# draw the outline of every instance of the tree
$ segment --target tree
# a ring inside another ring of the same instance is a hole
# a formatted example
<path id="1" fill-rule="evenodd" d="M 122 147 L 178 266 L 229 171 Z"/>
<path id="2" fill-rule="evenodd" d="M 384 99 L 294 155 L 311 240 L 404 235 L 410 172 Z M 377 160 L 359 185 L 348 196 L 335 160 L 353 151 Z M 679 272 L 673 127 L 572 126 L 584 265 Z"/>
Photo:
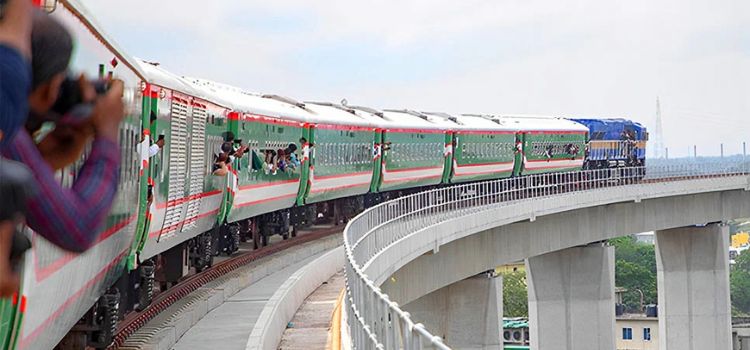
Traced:
<path id="1" fill-rule="evenodd" d="M 615 282 L 617 286 L 626 288 L 628 291 L 623 294 L 623 302 L 628 310 L 632 312 L 643 312 L 640 309 L 640 301 L 641 295 L 637 290 L 643 291 L 644 304 L 653 304 L 657 302 L 656 265 L 655 250 L 653 245 L 639 242 L 632 236 L 625 236 L 610 240 L 609 243 L 615 247 Z"/>
<path id="2" fill-rule="evenodd" d="M 505 317 L 528 317 L 528 295 L 525 271 L 514 271 L 501 274 L 503 277 L 503 311 Z"/>
<path id="3" fill-rule="evenodd" d="M 730 283 L 731 299 L 733 308 L 736 312 L 744 314 L 750 314 L 750 254 L 746 251 L 738 256 L 735 260 L 735 264 L 730 271 Z"/>

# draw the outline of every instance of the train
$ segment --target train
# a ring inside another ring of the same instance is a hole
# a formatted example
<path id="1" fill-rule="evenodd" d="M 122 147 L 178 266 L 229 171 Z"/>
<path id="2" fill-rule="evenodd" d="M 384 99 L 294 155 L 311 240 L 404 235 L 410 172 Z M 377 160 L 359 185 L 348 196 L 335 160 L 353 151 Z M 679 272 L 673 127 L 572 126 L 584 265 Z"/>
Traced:
<path id="1" fill-rule="evenodd" d="M 12 298 L 0 301 L 0 345 L 7 349 L 59 349 L 107 348 L 119 322 L 128 312 L 147 308 L 157 290 L 169 288 L 192 270 L 201 271 L 210 267 L 216 255 L 236 252 L 241 241 L 249 240 L 260 250 L 274 234 L 285 239 L 296 235 L 298 230 L 323 220 L 341 223 L 365 208 L 400 195 L 452 184 L 585 169 L 645 165 L 645 149 L 648 133 L 640 124 L 624 119 L 579 119 L 556 116 L 528 116 L 493 114 L 452 114 L 404 109 L 376 109 L 339 103 L 297 101 L 280 95 L 255 93 L 216 82 L 173 74 L 155 63 L 130 57 L 109 38 L 77 0 L 45 1 L 49 14 L 69 28 L 77 44 L 69 71 L 102 78 L 110 74 L 124 81 L 126 116 L 120 131 L 121 172 L 117 198 L 95 245 L 82 255 L 63 251 L 30 231 L 33 247 L 23 259 L 21 290 Z M 76 166 L 61 171 L 62 184 L 72 184 L 76 175 Z M 150 144 L 161 137 L 165 145 L 151 158 L 147 152 Z"/>

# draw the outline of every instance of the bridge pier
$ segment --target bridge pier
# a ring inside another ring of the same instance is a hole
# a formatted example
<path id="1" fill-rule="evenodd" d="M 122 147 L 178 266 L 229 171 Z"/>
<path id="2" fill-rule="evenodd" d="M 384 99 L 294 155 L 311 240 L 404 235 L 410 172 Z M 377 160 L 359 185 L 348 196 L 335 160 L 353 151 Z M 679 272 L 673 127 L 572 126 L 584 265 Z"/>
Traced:
<path id="1" fill-rule="evenodd" d="M 503 350 L 502 330 L 502 322 L 503 308 L 502 294 L 503 288 L 502 277 L 489 277 L 484 273 L 452 284 L 428 294 L 405 305 L 403 309 L 411 314 L 412 320 L 423 324 L 432 334 L 441 336 L 446 344 L 455 349 Z"/>
<path id="2" fill-rule="evenodd" d="M 529 258 L 526 261 L 528 288 L 531 349 L 542 350 L 550 349 L 561 350 L 598 350 L 615 349 L 614 268 L 614 248 L 607 246 L 591 246 L 570 248 Z"/>
<path id="3" fill-rule="evenodd" d="M 731 338 L 731 325 L 728 250 L 728 226 L 713 224 L 702 227 L 684 227 L 656 232 L 657 275 L 660 349 L 665 350 L 700 349 L 730 349 L 732 345 Z"/>

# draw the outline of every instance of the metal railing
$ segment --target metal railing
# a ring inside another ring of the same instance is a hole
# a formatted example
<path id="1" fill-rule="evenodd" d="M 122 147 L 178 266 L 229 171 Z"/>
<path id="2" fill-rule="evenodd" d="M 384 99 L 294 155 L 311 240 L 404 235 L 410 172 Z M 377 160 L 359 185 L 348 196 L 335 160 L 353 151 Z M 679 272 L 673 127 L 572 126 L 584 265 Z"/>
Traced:
<path id="1" fill-rule="evenodd" d="M 605 188 L 638 185 L 642 183 L 665 182 L 704 179 L 715 179 L 719 181 L 726 176 L 746 176 L 750 174 L 750 159 L 741 158 L 728 158 L 704 159 L 699 162 L 653 161 L 646 167 L 587 170 L 574 172 L 541 174 L 490 181 L 454 185 L 413 194 L 382 203 L 366 210 L 349 222 L 344 232 L 344 242 L 346 257 L 346 303 L 348 314 L 348 325 L 354 349 L 450 349 L 439 336 L 432 335 L 423 325 L 412 321 L 409 313 L 404 311 L 381 290 L 365 273 L 374 257 L 391 245 L 417 231 L 452 219 L 505 205 L 515 204 L 521 201 L 559 195 L 566 193 L 596 190 Z"/>

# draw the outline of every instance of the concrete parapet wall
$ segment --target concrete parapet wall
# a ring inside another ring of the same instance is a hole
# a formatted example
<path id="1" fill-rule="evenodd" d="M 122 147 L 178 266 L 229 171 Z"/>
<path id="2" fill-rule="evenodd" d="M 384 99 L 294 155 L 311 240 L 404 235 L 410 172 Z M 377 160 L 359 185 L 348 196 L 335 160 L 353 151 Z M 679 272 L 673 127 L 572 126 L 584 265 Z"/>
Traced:
<path id="1" fill-rule="evenodd" d="M 324 282 L 331 278 L 335 273 L 343 268 L 344 262 L 344 247 L 338 247 L 326 253 L 292 275 L 273 295 L 268 301 L 260 315 L 248 339 L 246 347 L 247 350 L 276 350 L 288 323 L 307 297 Z"/>

